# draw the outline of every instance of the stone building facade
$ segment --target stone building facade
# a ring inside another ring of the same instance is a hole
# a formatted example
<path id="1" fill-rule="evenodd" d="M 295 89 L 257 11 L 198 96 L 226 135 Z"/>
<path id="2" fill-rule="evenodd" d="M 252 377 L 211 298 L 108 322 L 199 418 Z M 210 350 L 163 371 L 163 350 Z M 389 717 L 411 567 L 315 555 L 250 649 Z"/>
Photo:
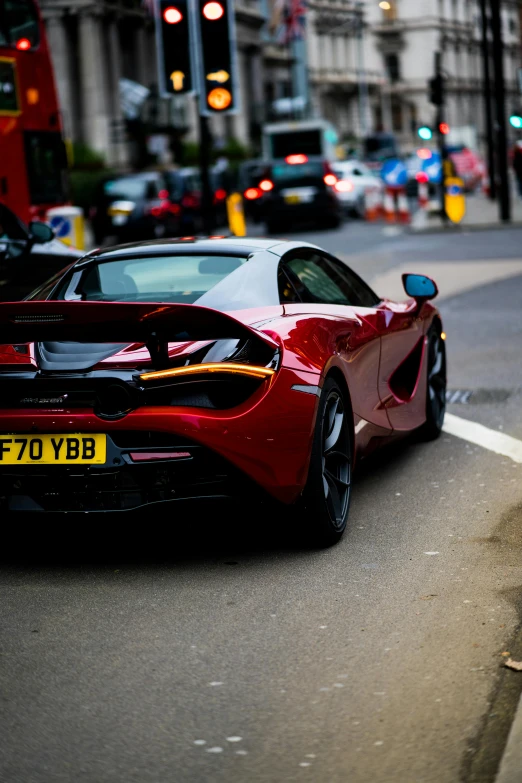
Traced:
<path id="1" fill-rule="evenodd" d="M 123 111 L 120 96 L 120 79 L 129 79 L 149 89 L 151 94 L 140 111 L 140 118 L 153 133 L 170 132 L 173 128 L 184 141 L 196 141 L 198 134 L 196 101 L 194 97 L 179 96 L 163 99 L 157 97 L 156 46 L 153 20 L 141 0 L 40 0 L 40 6 L 45 23 L 55 72 L 66 136 L 74 142 L 81 142 L 103 155 L 107 163 L 114 167 L 126 168 L 133 163 L 135 145 L 139 142 L 139 122 L 129 122 Z M 279 66 L 278 58 L 268 51 L 265 58 L 262 29 L 267 19 L 260 0 L 238 0 L 235 4 L 241 109 L 236 116 L 211 119 L 212 133 L 218 144 L 232 137 L 248 147 L 259 137 L 261 124 L 264 118 L 265 83 L 273 81 L 273 73 Z"/>
<path id="2" fill-rule="evenodd" d="M 441 51 L 447 89 L 446 118 L 451 127 L 477 126 L 479 140 L 483 138 L 484 121 L 482 96 L 483 82 L 481 46 L 481 22 L 479 0 L 316 0 L 309 0 L 307 32 L 308 61 L 314 113 L 334 121 L 344 137 L 362 136 L 364 129 L 393 131 L 403 145 L 410 146 L 417 142 L 416 129 L 420 124 L 434 124 L 435 108 L 429 103 L 427 83 L 434 73 L 434 51 Z M 502 0 L 502 19 L 504 50 L 504 66 L 509 110 L 520 101 L 518 89 L 518 69 L 521 65 L 521 0 Z M 362 117 L 359 85 L 361 78 L 367 95 L 366 116 Z"/>

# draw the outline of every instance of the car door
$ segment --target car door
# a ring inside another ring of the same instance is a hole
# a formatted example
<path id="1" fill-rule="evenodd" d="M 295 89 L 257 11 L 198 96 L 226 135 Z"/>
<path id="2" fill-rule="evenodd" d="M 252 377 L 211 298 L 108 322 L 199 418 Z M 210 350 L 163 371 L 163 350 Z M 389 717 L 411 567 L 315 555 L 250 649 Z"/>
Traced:
<path id="1" fill-rule="evenodd" d="M 280 297 L 287 314 L 308 313 L 340 319 L 330 324 L 328 330 L 332 338 L 331 351 L 339 356 L 348 384 L 352 401 L 353 412 L 363 420 L 382 428 L 382 435 L 390 430 L 389 419 L 379 397 L 379 372 L 381 347 L 380 330 L 382 315 L 379 308 L 380 300 L 362 280 L 338 260 L 319 250 L 305 248 L 285 254 L 280 265 L 295 293 L 295 299 Z"/>

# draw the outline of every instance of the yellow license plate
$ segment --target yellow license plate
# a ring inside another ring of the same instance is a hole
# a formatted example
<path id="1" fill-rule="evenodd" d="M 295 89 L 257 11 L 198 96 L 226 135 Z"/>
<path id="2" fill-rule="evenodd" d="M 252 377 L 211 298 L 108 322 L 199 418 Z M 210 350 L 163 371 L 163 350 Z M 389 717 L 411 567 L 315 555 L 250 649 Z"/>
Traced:
<path id="1" fill-rule="evenodd" d="M 4 465 L 71 464 L 103 464 L 106 460 L 106 434 L 100 434 L 85 435 L 81 434 L 24 435 L 0 435 L 0 466 Z"/>
<path id="2" fill-rule="evenodd" d="M 290 194 L 292 195 L 286 195 L 285 198 L 285 202 L 289 204 L 296 204 L 301 202 L 301 198 L 299 195 L 295 194 Z"/>

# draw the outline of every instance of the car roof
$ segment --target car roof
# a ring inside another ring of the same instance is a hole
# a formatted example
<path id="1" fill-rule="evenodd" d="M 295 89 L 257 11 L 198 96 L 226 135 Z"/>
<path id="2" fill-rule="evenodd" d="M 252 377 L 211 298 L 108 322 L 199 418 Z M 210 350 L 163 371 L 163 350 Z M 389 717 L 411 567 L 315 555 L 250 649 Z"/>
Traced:
<path id="1" fill-rule="evenodd" d="M 87 262 L 91 260 L 111 260 L 121 257 L 167 255 L 171 253 L 176 254 L 197 254 L 207 252 L 248 256 L 255 252 L 265 250 L 272 250 L 277 247 L 277 252 L 285 252 L 286 247 L 296 246 L 295 242 L 277 238 L 221 237 L 190 237 L 186 238 L 144 241 L 93 250 L 88 255 L 83 257 L 82 262 Z M 302 242 L 298 246 L 315 247 L 308 243 Z"/>

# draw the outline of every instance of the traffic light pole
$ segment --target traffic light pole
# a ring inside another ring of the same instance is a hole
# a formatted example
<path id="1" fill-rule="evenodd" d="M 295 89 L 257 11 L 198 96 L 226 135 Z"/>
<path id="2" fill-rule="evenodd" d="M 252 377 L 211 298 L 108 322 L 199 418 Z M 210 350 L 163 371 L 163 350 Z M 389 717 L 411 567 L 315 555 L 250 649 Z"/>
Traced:
<path id="1" fill-rule="evenodd" d="M 446 224 L 448 221 L 445 204 L 445 188 L 446 166 L 447 154 L 444 135 L 441 130 L 442 124 L 444 120 L 443 110 L 445 105 L 442 102 L 437 108 L 437 117 L 436 121 L 437 131 L 437 140 L 441 162 L 440 205 L 440 213 L 442 221 Z M 435 69 L 435 77 L 442 77 L 441 68 L 441 52 L 435 52 L 435 57 L 434 61 Z"/>
<path id="2" fill-rule="evenodd" d="M 482 33 L 481 41 L 483 64 L 483 81 L 484 87 L 483 92 L 485 112 L 485 119 L 487 142 L 487 152 L 489 183 L 489 198 L 493 201 L 496 197 L 496 176 L 492 111 L 491 94 L 490 71 L 490 55 L 488 34 L 487 0 L 479 0 L 480 4 Z"/>
<path id="3" fill-rule="evenodd" d="M 211 235 L 214 228 L 212 194 L 209 171 L 210 167 L 210 152 L 212 145 L 212 141 L 209 126 L 208 118 L 200 113 L 199 116 L 199 154 L 200 174 L 202 189 L 201 209 L 202 209 L 203 230 L 206 235 Z"/>
<path id="4" fill-rule="evenodd" d="M 496 112 L 496 144 L 499 180 L 499 217 L 504 222 L 509 222 L 511 218 L 511 209 L 508 174 L 505 93 L 503 62 L 503 51 L 500 8 L 501 4 L 500 0 L 490 0 L 492 33 L 493 37 L 493 49 L 494 81 Z"/>

